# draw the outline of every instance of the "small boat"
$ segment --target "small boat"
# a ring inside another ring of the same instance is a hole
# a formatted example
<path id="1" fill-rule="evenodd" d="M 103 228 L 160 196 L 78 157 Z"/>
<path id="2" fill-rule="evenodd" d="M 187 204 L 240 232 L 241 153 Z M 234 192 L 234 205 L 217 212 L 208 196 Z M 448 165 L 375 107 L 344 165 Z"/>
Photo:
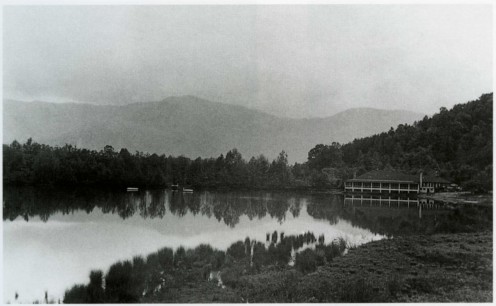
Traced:
<path id="1" fill-rule="evenodd" d="M 139 190 L 137 187 L 127 187 L 127 191 L 130 192 L 135 192 Z"/>
<path id="2" fill-rule="evenodd" d="M 183 193 L 191 193 L 194 191 L 192 190 L 194 189 L 184 188 L 182 189 Z"/>

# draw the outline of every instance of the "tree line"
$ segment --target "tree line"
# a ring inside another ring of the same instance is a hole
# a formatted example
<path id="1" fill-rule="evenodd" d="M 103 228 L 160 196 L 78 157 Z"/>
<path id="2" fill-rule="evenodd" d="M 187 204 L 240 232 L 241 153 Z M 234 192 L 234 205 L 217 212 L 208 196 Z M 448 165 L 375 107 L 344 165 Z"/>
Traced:
<path id="1" fill-rule="evenodd" d="M 282 188 L 299 185 L 306 186 L 305 182 L 296 180 L 292 168 L 288 163 L 287 154 L 283 151 L 271 162 L 264 156 L 252 157 L 248 162 L 244 159 L 239 151 L 235 148 L 216 158 L 198 158 L 193 160 L 184 156 L 177 157 L 139 152 L 131 153 L 124 148 L 117 152 L 109 144 L 99 151 L 79 148 L 69 144 L 54 147 L 36 142 L 30 138 L 24 144 L 14 141 L 9 145 L 3 145 L 4 163 L 4 183 L 8 185 L 61 185 L 65 186 L 84 185 L 93 185 L 114 187 L 133 186 L 164 187 L 176 184 L 195 187 L 212 188 L 224 187 L 231 188 Z"/>
<path id="2" fill-rule="evenodd" d="M 401 124 L 395 129 L 368 137 L 358 139 L 343 145 L 335 142 L 329 145 L 319 144 L 309 151 L 307 165 L 311 169 L 329 173 L 337 180 L 364 173 L 368 171 L 385 169 L 401 171 L 407 173 L 415 174 L 421 172 L 436 176 L 440 176 L 460 185 L 469 190 L 482 191 L 492 190 L 492 133 L 493 93 L 482 95 L 479 99 L 467 103 L 455 105 L 451 110 L 441 107 L 440 112 L 430 117 L 426 116 L 421 120 L 411 125 Z"/>
<path id="3" fill-rule="evenodd" d="M 396 170 L 413 174 L 422 171 L 427 174 L 441 176 L 470 190 L 483 191 L 492 190 L 492 93 L 483 95 L 477 100 L 455 106 L 450 110 L 441 108 L 439 113 L 421 120 L 411 125 L 403 124 L 386 132 L 355 140 L 344 145 L 334 142 L 328 145 L 320 144 L 309 150 L 307 162 L 289 165 L 287 152 L 282 151 L 276 159 L 270 161 L 263 155 L 245 160 L 240 152 L 235 148 L 216 158 L 201 158 L 191 159 L 184 156 L 177 157 L 139 152 L 131 153 L 124 148 L 117 152 L 109 144 L 99 151 L 79 148 L 69 144 L 54 147 L 37 143 L 30 138 L 24 144 L 14 141 L 9 145 L 3 145 L 3 155 L 4 183 L 8 185 L 34 185 L 41 184 L 73 186 L 77 185 L 162 187 L 177 184 L 199 188 L 332 188 L 340 188 L 345 180 L 372 170 L 383 169 Z"/>

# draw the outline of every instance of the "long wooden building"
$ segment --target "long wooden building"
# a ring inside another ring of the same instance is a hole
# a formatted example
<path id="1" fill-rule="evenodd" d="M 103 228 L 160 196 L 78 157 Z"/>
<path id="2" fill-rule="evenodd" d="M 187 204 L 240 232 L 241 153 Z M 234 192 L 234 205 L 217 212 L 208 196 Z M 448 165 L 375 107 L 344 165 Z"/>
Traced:
<path id="1" fill-rule="evenodd" d="M 364 174 L 356 178 L 345 181 L 345 191 L 349 192 L 372 193 L 403 193 L 407 194 L 432 193 L 449 185 L 449 181 L 438 177 L 424 176 L 422 173 L 418 175 L 412 175 L 394 171 L 376 170 Z"/>

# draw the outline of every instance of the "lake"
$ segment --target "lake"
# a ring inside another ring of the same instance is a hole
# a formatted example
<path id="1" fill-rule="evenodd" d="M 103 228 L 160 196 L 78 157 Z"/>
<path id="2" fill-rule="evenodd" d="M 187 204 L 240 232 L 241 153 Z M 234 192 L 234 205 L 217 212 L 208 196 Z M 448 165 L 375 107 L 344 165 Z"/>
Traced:
<path id="1" fill-rule="evenodd" d="M 226 250 L 232 243 L 247 238 L 265 242 L 267 234 L 275 231 L 289 235 L 296 235 L 311 231 L 316 237 L 324 234 L 326 243 L 342 237 L 349 247 L 384 238 L 413 233 L 432 233 L 439 229 L 440 222 L 456 223 L 456 219 L 451 218 L 454 209 L 431 201 L 403 198 L 350 196 L 296 192 L 233 192 L 205 191 L 190 193 L 175 192 L 168 190 L 147 190 L 136 192 L 96 190 L 91 189 L 65 190 L 42 190 L 34 188 L 5 188 L 3 208 L 4 302 L 20 302 L 31 303 L 36 300 L 44 301 L 46 291 L 50 300 L 57 301 L 63 297 L 64 291 L 76 283 L 87 283 L 90 270 L 98 269 L 106 271 L 110 265 L 119 260 L 130 259 L 136 255 L 146 255 L 163 247 L 175 249 L 179 247 L 193 248 L 201 244 L 208 244 L 217 249 Z M 489 214 L 483 211 L 479 215 Z"/>

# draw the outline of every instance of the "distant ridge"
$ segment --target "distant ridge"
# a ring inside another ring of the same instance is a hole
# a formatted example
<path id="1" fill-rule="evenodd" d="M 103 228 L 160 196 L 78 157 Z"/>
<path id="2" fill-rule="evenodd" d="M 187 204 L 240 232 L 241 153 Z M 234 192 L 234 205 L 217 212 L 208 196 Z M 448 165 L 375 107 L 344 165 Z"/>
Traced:
<path id="1" fill-rule="evenodd" d="M 109 143 L 117 150 L 124 147 L 132 152 L 139 151 L 177 156 L 184 155 L 193 158 L 200 157 L 216 157 L 235 147 L 248 159 L 252 156 L 265 155 L 269 158 L 273 158 L 283 150 L 287 151 L 290 162 L 305 162 L 309 150 L 319 143 L 343 142 L 385 131 L 400 124 L 411 123 L 422 118 L 424 114 L 401 110 L 384 110 L 369 108 L 358 108 L 350 109 L 329 117 L 300 119 L 282 118 L 242 106 L 213 102 L 192 96 L 168 97 L 162 101 L 137 103 L 120 106 L 70 103 L 28 102 L 4 100 L 3 111 L 4 120 L 3 143 L 10 143 L 15 139 L 22 142 L 31 137 L 38 142 L 53 145 L 62 145 L 70 143 L 81 147 L 100 150 Z"/>

